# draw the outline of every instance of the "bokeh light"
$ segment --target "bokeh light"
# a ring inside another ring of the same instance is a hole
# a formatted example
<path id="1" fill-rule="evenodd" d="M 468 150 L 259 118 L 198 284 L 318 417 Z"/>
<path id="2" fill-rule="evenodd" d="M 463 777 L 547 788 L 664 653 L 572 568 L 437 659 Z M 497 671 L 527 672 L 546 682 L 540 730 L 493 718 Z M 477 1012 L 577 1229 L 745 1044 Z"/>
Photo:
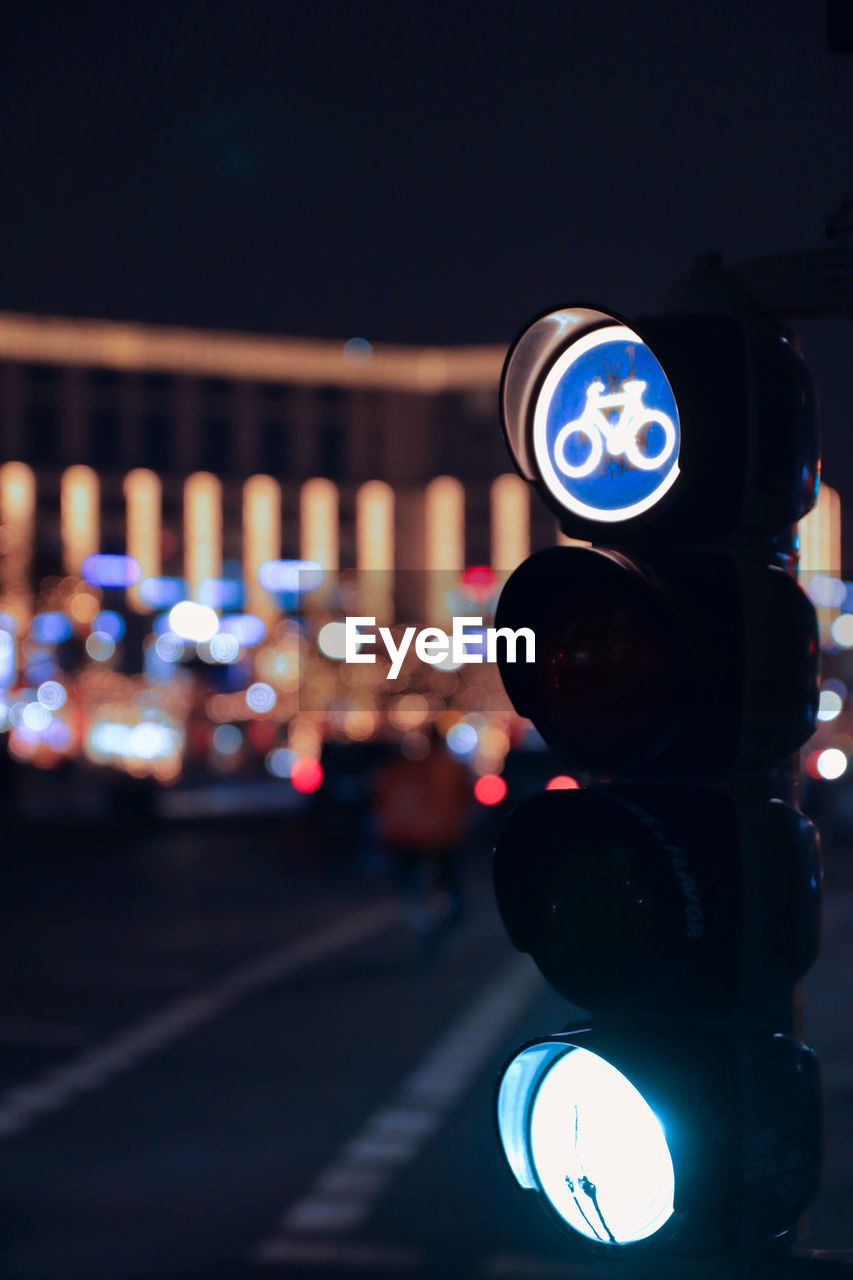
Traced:
<path id="1" fill-rule="evenodd" d="M 67 722 L 60 717 L 52 716 L 49 724 L 43 734 L 44 741 L 55 751 L 61 753 L 66 752 L 72 743 L 72 732 Z"/>
<path id="2" fill-rule="evenodd" d="M 90 585 L 113 588 L 122 588 L 132 586 L 139 582 L 142 575 L 141 567 L 134 557 L 126 555 L 96 553 L 86 557 L 82 564 L 82 576 Z"/>
<path id="3" fill-rule="evenodd" d="M 11 728 L 18 728 L 23 722 L 23 714 L 29 704 L 34 700 L 36 696 L 34 691 L 30 689 L 19 689 L 15 695 L 15 699 L 9 706 L 7 715 L 8 723 Z"/>
<path id="4" fill-rule="evenodd" d="M 103 610 L 98 612 L 92 621 L 92 630 L 104 632 L 113 638 L 117 643 L 125 633 L 126 625 L 122 616 L 113 610 Z"/>
<path id="5" fill-rule="evenodd" d="M 324 573 L 322 566 L 317 561 L 300 560 L 267 560 L 259 566 L 257 575 L 260 585 L 267 591 L 277 594 L 302 594 L 313 590 L 322 584 Z"/>
<path id="6" fill-rule="evenodd" d="M 830 721 L 834 719 L 841 713 L 843 706 L 842 698 L 834 689 L 821 688 L 817 717 L 818 721 Z"/>
<path id="7" fill-rule="evenodd" d="M 272 776 L 283 779 L 290 777 L 293 765 L 297 758 L 296 754 L 293 750 L 281 747 L 269 752 L 265 759 L 265 767 Z"/>
<path id="8" fill-rule="evenodd" d="M 219 620 L 215 611 L 209 606 L 188 600 L 179 602 L 170 611 L 168 617 L 169 629 L 181 638 L 199 643 L 209 642 L 219 629 Z"/>
<path id="9" fill-rule="evenodd" d="M 156 576 L 143 579 L 138 586 L 138 594 L 143 603 L 153 608 L 167 608 L 179 603 L 185 594 L 186 586 L 183 579 L 175 577 L 162 577 Z"/>
<path id="10" fill-rule="evenodd" d="M 845 583 L 839 579 L 825 574 L 816 574 L 811 577 L 806 586 L 806 591 L 810 598 L 816 605 L 833 608 L 840 608 L 844 605 L 847 592 Z"/>
<path id="11" fill-rule="evenodd" d="M 313 793 L 321 786 L 323 778 L 323 770 L 319 760 L 309 757 L 300 757 L 293 762 L 290 776 L 292 785 L 296 791 L 305 794 Z"/>
<path id="12" fill-rule="evenodd" d="M 507 784 L 501 776 L 496 774 L 485 774 L 477 779 L 474 788 L 474 794 L 477 801 L 486 806 L 498 805 L 505 797 L 507 793 Z"/>
<path id="13" fill-rule="evenodd" d="M 343 348 L 344 358 L 349 362 L 357 365 L 365 363 L 371 358 L 373 350 L 370 342 L 362 337 L 354 337 L 346 341 Z"/>
<path id="14" fill-rule="evenodd" d="M 35 615 L 32 619 L 30 629 L 30 635 L 38 642 L 48 644 L 60 644 L 69 638 L 72 632 L 72 627 L 70 622 L 64 614 L 59 612 L 48 612 Z"/>
<path id="15" fill-rule="evenodd" d="M 271 711 L 276 702 L 276 694 L 270 685 L 263 682 L 256 682 L 246 690 L 245 699 L 248 706 L 254 713 L 265 713 Z"/>
<path id="16" fill-rule="evenodd" d="M 154 647 L 157 657 L 163 662 L 172 664 L 180 660 L 184 653 L 184 643 L 180 637 L 170 631 L 167 631 L 157 637 Z"/>
<path id="17" fill-rule="evenodd" d="M 240 729 L 234 724 L 222 724 L 217 726 L 212 735 L 212 742 L 215 749 L 223 755 L 232 755 L 240 751 L 243 744 L 243 735 Z"/>
<path id="18" fill-rule="evenodd" d="M 345 656 L 345 646 L 346 628 L 343 622 L 333 621 L 327 623 L 320 629 L 317 639 L 318 646 L 322 653 L 333 660 L 343 660 Z"/>
<path id="19" fill-rule="evenodd" d="M 460 721 L 449 729 L 447 736 L 447 746 L 455 755 L 462 756 L 470 754 L 477 748 L 479 739 L 476 727 L 464 721 Z"/>
<path id="20" fill-rule="evenodd" d="M 39 703 L 49 711 L 54 711 L 62 707 L 66 702 L 67 694 L 63 685 L 56 681 L 49 680 L 42 683 L 37 690 L 37 696 Z"/>
<path id="21" fill-rule="evenodd" d="M 816 762 L 816 769 L 821 778 L 828 780 L 835 780 L 841 777 L 846 771 L 848 762 L 845 753 L 837 748 L 828 748 L 820 752 Z"/>
<path id="22" fill-rule="evenodd" d="M 343 727 L 345 733 L 352 741 L 365 741 L 371 737 L 377 728 L 378 718 L 376 712 L 366 708 L 352 708 L 345 713 Z"/>
<path id="23" fill-rule="evenodd" d="M 411 693 L 400 696 L 392 701 L 388 710 L 388 718 L 393 727 L 405 731 L 415 729 L 424 723 L 429 715 L 429 703 L 424 695 L 417 693 Z"/>
<path id="24" fill-rule="evenodd" d="M 68 607 L 69 612 L 75 621 L 86 624 L 90 623 L 99 610 L 100 603 L 97 597 L 88 591 L 77 591 L 71 597 Z"/>
<path id="25" fill-rule="evenodd" d="M 6 687 L 14 681 L 16 669 L 16 648 L 13 636 L 8 630 L 0 629 L 0 686 Z"/>
<path id="26" fill-rule="evenodd" d="M 239 656 L 240 644 L 236 636 L 225 632 L 219 632 L 209 640 L 209 648 L 210 654 L 214 661 L 223 664 L 233 663 Z"/>
<path id="27" fill-rule="evenodd" d="M 87 654 L 95 661 L 102 662 L 109 660 L 115 652 L 115 642 L 112 637 L 105 632 L 95 631 L 87 638 L 85 645 Z"/>
<path id="28" fill-rule="evenodd" d="M 50 711 L 39 702 L 35 701 L 29 703 L 24 707 L 21 718 L 22 723 L 33 732 L 40 733 L 47 729 L 52 717 Z"/>
<path id="29" fill-rule="evenodd" d="M 842 613 L 831 623 L 830 634 L 835 644 L 843 648 L 853 647 L 853 614 L 847 613 Z"/>
<path id="30" fill-rule="evenodd" d="M 241 647 L 249 647 L 254 646 L 262 642 L 266 634 L 266 625 L 260 617 L 250 614 L 237 614 L 224 618 L 219 625 L 219 629 L 222 634 L 233 636 Z"/>

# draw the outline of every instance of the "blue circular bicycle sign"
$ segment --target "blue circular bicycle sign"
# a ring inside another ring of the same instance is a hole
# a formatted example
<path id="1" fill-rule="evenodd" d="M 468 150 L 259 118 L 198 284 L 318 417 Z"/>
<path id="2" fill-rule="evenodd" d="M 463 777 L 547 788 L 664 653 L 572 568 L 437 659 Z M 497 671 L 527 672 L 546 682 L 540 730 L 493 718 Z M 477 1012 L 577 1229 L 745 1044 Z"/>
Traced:
<path id="1" fill-rule="evenodd" d="M 604 522 L 626 521 L 653 507 L 671 487 L 679 475 L 680 425 L 674 395 L 661 365 L 639 336 L 624 325 L 610 325 L 582 336 L 562 353 L 548 372 L 536 402 L 533 420 L 533 451 L 543 483 L 562 506 L 588 519 Z"/>

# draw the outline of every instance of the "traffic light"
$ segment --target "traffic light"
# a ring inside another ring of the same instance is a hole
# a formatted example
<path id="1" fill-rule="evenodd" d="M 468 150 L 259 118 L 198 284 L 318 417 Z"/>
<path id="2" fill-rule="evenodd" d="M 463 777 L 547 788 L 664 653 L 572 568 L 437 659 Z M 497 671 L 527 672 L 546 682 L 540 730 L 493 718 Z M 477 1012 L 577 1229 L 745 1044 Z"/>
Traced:
<path id="1" fill-rule="evenodd" d="M 712 310 L 627 320 L 591 306 L 565 306 L 533 320 L 509 350 L 501 390 L 504 431 L 517 468 L 554 512 L 567 538 L 586 542 L 536 552 L 508 578 L 497 607 L 497 628 L 531 628 L 536 638 L 532 665 L 497 654 L 505 687 L 518 713 L 529 718 L 566 768 L 587 778 L 587 786 L 535 795 L 511 813 L 496 843 L 494 877 L 498 906 L 512 942 L 533 958 L 553 988 L 593 1017 L 521 1047 L 502 1072 L 496 1100 L 499 1137 L 512 1174 L 576 1243 L 606 1256 L 646 1254 L 762 1259 L 790 1247 L 820 1174 L 822 1105 L 818 1061 L 797 1037 L 795 987 L 816 957 L 819 938 L 821 869 L 817 832 L 796 807 L 796 753 L 815 728 L 819 651 L 814 609 L 796 582 L 796 523 L 816 501 L 820 437 L 814 389 L 793 335 L 771 319 L 728 301 Z"/>

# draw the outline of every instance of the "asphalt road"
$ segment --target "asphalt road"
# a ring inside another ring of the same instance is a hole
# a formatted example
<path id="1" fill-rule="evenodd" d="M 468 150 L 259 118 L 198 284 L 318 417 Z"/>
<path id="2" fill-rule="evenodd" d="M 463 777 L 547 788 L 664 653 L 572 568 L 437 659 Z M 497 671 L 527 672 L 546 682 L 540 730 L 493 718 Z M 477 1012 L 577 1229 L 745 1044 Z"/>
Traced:
<path id="1" fill-rule="evenodd" d="M 528 960 L 512 951 L 492 904 L 485 856 L 469 867 L 469 913 L 431 965 L 423 965 L 389 879 L 336 858 L 309 832 L 296 841 L 279 829 L 176 828 L 153 837 L 94 834 L 73 846 L 57 833 L 46 850 L 21 839 L 8 851 L 0 919 L 0 1275 L 6 1280 L 157 1280 L 180 1276 L 222 1280 L 287 1276 L 577 1277 L 584 1275 L 540 1210 L 517 1191 L 498 1154 L 492 1119 L 493 1084 L 502 1061 L 524 1040 L 567 1024 L 575 1012 L 548 989 Z M 806 1036 L 824 1059 L 830 1116 L 826 1180 L 811 1217 L 816 1246 L 853 1248 L 853 1021 L 851 1011 L 853 884 L 841 863 L 829 879 L 824 952 L 807 986 Z"/>

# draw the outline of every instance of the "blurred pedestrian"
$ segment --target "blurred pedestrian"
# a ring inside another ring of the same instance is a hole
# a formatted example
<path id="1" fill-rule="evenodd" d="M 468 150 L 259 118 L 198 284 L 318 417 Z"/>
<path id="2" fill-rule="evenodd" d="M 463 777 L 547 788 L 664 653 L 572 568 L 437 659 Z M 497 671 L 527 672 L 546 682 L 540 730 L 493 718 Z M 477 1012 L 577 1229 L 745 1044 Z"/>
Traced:
<path id="1" fill-rule="evenodd" d="M 411 922 L 421 941 L 421 953 L 424 960 L 433 956 L 438 941 L 461 919 L 464 903 L 462 863 L 471 824 L 472 779 L 469 768 L 451 754 L 437 728 L 431 728 L 428 751 L 419 759 L 398 755 L 378 770 L 373 784 L 373 806 L 379 836 L 394 858 L 409 906 Z"/>

